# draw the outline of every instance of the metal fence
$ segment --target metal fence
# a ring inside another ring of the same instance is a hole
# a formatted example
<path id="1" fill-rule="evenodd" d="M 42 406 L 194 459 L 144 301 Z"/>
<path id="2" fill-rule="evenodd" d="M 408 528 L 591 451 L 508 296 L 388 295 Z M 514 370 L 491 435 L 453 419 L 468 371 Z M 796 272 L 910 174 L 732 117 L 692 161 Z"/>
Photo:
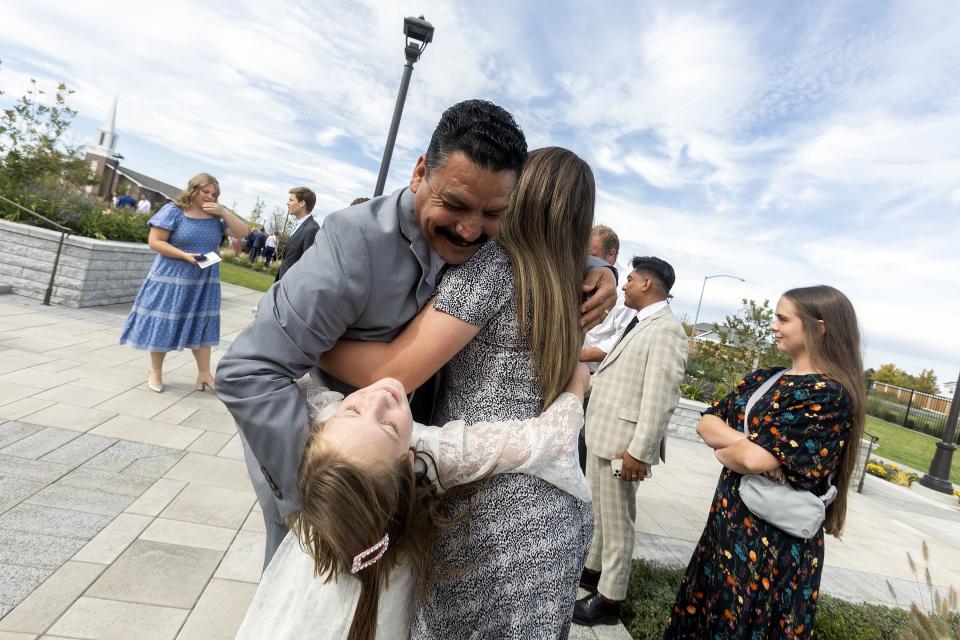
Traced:
<path id="1" fill-rule="evenodd" d="M 904 427 L 936 437 L 942 438 L 946 425 L 951 399 L 879 382 L 871 382 L 868 388 L 867 414 Z M 958 443 L 960 443 L 960 433 L 958 433 Z"/>

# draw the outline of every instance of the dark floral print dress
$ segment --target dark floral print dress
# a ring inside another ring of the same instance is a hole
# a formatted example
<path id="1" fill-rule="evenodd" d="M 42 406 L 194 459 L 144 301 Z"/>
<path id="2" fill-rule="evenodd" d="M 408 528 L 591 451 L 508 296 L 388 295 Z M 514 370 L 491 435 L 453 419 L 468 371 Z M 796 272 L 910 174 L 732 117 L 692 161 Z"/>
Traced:
<path id="1" fill-rule="evenodd" d="M 824 553 L 824 534 L 822 529 L 809 540 L 798 539 L 755 517 L 740 499 L 738 487 L 742 475 L 725 468 L 721 474 L 705 528 L 683 578 L 664 638 L 759 640 L 812 638 Z M 777 457 L 791 486 L 821 495 L 828 489 L 851 431 L 851 411 L 848 394 L 840 384 L 826 374 L 784 375 L 751 410 L 750 439 Z M 742 430 L 745 405 L 754 391 L 780 368 L 757 369 L 739 382 L 733 392 L 704 412 L 722 418 L 732 428 Z"/>

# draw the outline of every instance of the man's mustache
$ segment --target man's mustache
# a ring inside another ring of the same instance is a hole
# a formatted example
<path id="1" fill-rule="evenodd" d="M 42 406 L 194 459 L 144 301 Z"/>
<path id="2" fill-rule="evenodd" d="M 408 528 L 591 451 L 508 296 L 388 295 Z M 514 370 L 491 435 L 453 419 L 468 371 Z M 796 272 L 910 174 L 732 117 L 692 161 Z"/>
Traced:
<path id="1" fill-rule="evenodd" d="M 490 238 L 485 234 L 481 234 L 475 241 L 469 241 L 445 227 L 437 227 L 436 231 L 438 235 L 440 235 L 446 238 L 456 244 L 467 246 L 481 245 L 487 242 Z"/>

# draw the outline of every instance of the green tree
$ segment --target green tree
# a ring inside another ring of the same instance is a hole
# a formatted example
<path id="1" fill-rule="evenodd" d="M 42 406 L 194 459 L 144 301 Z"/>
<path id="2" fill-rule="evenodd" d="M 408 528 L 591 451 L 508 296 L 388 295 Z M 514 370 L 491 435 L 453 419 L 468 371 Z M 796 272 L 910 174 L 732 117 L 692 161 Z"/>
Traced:
<path id="1" fill-rule="evenodd" d="M 760 367 L 777 366 L 789 366 L 790 359 L 779 351 L 770 336 L 769 326 L 773 319 L 774 313 L 767 299 L 760 303 L 753 300 L 743 299 L 741 309 L 734 315 L 726 317 L 723 324 L 713 326 L 720 339 L 718 343 L 706 341 L 695 341 L 691 348 L 683 390 L 685 395 L 694 399 L 719 399 L 731 391 L 737 381 L 749 372 Z"/>
<path id="2" fill-rule="evenodd" d="M 73 92 L 63 83 L 58 84 L 50 102 L 45 102 L 42 97 L 47 94 L 38 86 L 36 79 L 31 79 L 31 89 L 0 116 L 0 187 L 5 191 L 16 191 L 18 187 L 48 181 L 65 181 L 75 185 L 89 184 L 90 177 L 77 148 L 64 143 L 63 138 L 77 112 L 68 106 L 67 99 Z"/>
<path id="3" fill-rule="evenodd" d="M 247 220 L 248 224 L 259 228 L 264 226 L 264 216 L 265 202 L 258 195 L 256 198 L 255 204 Z"/>
<path id="4" fill-rule="evenodd" d="M 933 370 L 924 369 L 916 376 L 911 376 L 913 387 L 916 390 L 921 392 L 935 395 L 939 393 L 939 389 L 937 377 Z"/>
<path id="5" fill-rule="evenodd" d="M 892 363 L 881 364 L 873 374 L 873 380 L 926 393 L 935 395 L 939 393 L 939 389 L 937 377 L 933 370 L 925 369 L 916 376 L 909 374 Z"/>

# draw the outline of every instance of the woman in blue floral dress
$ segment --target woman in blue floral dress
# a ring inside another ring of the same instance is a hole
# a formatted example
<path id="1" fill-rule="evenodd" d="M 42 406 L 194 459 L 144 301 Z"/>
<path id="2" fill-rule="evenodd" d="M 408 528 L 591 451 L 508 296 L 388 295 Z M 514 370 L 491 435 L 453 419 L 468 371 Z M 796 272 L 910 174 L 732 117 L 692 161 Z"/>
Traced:
<path id="1" fill-rule="evenodd" d="M 750 436 L 743 434 L 745 404 L 761 384 L 781 369 L 759 369 L 740 381 L 733 392 L 706 410 L 697 430 L 724 465 L 704 531 L 682 581 L 664 638 L 763 640 L 772 639 L 802 639 L 812 637 L 824 554 L 824 531 L 839 537 L 844 523 L 847 493 L 864 424 L 865 391 L 858 325 L 852 305 L 842 293 L 832 287 L 820 286 L 789 290 L 779 300 L 771 329 L 779 349 L 792 358 L 792 365 L 754 405 L 750 414 Z M 739 496 L 739 480 L 746 473 L 761 473 L 822 496 L 833 484 L 839 496 L 827 510 L 824 526 L 811 539 L 796 538 L 752 514 Z"/>
<path id="2" fill-rule="evenodd" d="M 150 227 L 148 245 L 158 254 L 139 292 L 123 329 L 120 342 L 150 352 L 150 369 L 147 382 L 149 388 L 157 392 L 162 392 L 162 365 L 167 352 L 187 348 L 192 349 L 198 368 L 196 390 L 213 389 L 214 383 L 210 368 L 211 348 L 219 342 L 220 285 L 218 264 L 203 269 L 199 266 L 204 254 L 218 250 L 224 231 L 235 237 L 242 237 L 246 230 L 245 222 L 216 202 L 219 196 L 219 185 L 215 178 L 204 172 L 193 177 L 175 203 L 165 205 L 147 222 Z"/>

